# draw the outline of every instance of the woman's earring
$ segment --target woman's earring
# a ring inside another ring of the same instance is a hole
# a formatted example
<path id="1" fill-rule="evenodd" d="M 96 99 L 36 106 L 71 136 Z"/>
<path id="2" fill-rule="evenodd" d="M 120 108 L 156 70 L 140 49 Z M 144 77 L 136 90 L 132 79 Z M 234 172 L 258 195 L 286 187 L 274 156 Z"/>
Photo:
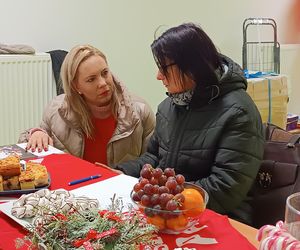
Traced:
<path id="1" fill-rule="evenodd" d="M 78 94 L 81 95 L 82 95 L 82 93 L 78 91 Z"/>

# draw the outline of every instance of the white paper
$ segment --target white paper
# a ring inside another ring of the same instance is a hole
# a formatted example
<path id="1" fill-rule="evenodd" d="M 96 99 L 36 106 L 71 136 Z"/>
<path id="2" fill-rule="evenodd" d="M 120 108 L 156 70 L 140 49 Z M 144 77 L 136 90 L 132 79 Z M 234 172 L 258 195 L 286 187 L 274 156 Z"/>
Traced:
<path id="1" fill-rule="evenodd" d="M 130 197 L 130 194 L 135 184 L 138 183 L 138 179 L 124 174 L 123 174 L 95 183 L 69 191 L 77 196 L 82 196 L 82 195 L 86 196 L 90 198 L 96 198 L 99 202 L 101 209 L 106 209 L 111 203 L 111 199 L 116 193 L 116 197 L 121 197 L 124 205 L 124 212 L 128 211 L 128 204 L 133 204 Z"/>
<path id="2" fill-rule="evenodd" d="M 39 153 L 37 149 L 35 152 L 32 152 L 30 149 L 30 153 L 31 153 L 36 156 L 38 157 L 42 157 L 53 154 L 64 154 L 64 152 L 58 149 L 53 147 L 54 146 L 49 145 L 48 147 L 48 151 L 45 151 L 43 150 Z M 20 147 L 24 149 L 25 149 L 25 148 L 27 144 L 28 143 L 19 143 L 21 144 L 16 144 Z"/>

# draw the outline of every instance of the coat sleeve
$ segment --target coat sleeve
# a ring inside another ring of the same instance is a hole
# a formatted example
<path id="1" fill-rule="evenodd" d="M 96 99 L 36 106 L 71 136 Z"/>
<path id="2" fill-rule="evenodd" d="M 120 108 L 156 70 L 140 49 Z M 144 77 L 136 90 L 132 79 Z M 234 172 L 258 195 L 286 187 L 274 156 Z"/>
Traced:
<path id="1" fill-rule="evenodd" d="M 227 126 L 225 126 L 218 144 L 215 154 L 215 159 L 209 176 L 195 182 L 203 187 L 209 193 L 209 200 L 208 207 L 213 210 L 222 214 L 231 212 L 240 205 L 242 201 L 246 199 L 248 193 L 257 175 L 263 155 L 264 140 L 262 123 L 259 116 L 257 120 L 253 119 L 251 120 L 240 111 L 236 118 L 231 120 Z"/>
<path id="2" fill-rule="evenodd" d="M 142 118 L 143 130 L 143 135 L 142 149 L 142 153 L 146 152 L 148 144 L 149 141 L 153 133 L 155 126 L 155 116 L 150 106 L 146 103 L 145 102 L 145 107 L 143 113 L 142 115 L 141 113 Z"/>
<path id="3" fill-rule="evenodd" d="M 157 156 L 158 148 L 158 144 L 155 131 L 154 131 L 150 138 L 150 139 L 147 146 L 147 152 L 146 152 L 138 158 L 136 160 L 128 161 L 124 163 L 119 164 L 114 167 L 119 170 L 120 170 L 126 174 L 131 176 L 138 177 L 140 176 L 140 171 L 144 164 L 148 163 L 155 167 L 156 166 L 158 165 L 158 160 Z"/>

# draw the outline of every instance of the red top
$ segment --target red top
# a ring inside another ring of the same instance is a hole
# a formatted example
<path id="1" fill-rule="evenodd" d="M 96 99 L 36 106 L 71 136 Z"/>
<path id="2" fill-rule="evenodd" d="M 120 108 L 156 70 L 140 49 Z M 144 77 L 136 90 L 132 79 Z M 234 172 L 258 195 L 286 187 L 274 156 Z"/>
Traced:
<path id="1" fill-rule="evenodd" d="M 92 163 L 99 162 L 105 164 L 107 164 L 107 145 L 112 136 L 114 131 L 116 127 L 116 122 L 115 118 L 111 115 L 111 116 L 105 119 L 99 119 L 93 118 L 92 121 L 95 129 L 95 133 L 93 138 L 89 138 L 85 137 L 85 146 L 83 158 L 84 159 Z"/>

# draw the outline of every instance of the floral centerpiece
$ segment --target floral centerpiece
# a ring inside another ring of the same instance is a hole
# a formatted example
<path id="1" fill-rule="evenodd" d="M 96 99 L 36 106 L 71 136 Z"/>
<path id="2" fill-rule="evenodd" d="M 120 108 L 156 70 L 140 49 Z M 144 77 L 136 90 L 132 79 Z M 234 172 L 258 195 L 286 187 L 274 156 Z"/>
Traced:
<path id="1" fill-rule="evenodd" d="M 70 204 L 71 208 L 67 211 L 60 210 L 60 207 L 48 209 L 50 207 L 39 207 L 39 211 L 28 228 L 29 234 L 21 239 L 16 239 L 16 247 L 18 248 L 27 245 L 29 249 L 48 249 L 52 250 L 65 249 L 84 249 L 89 250 L 112 249 L 110 250 L 138 249 L 141 244 L 149 245 L 153 244 L 152 238 L 157 230 L 155 226 L 148 224 L 140 213 L 131 208 L 125 213 L 122 212 L 124 207 L 121 198 L 112 197 L 112 204 L 105 210 L 94 209 L 80 210 Z"/>

